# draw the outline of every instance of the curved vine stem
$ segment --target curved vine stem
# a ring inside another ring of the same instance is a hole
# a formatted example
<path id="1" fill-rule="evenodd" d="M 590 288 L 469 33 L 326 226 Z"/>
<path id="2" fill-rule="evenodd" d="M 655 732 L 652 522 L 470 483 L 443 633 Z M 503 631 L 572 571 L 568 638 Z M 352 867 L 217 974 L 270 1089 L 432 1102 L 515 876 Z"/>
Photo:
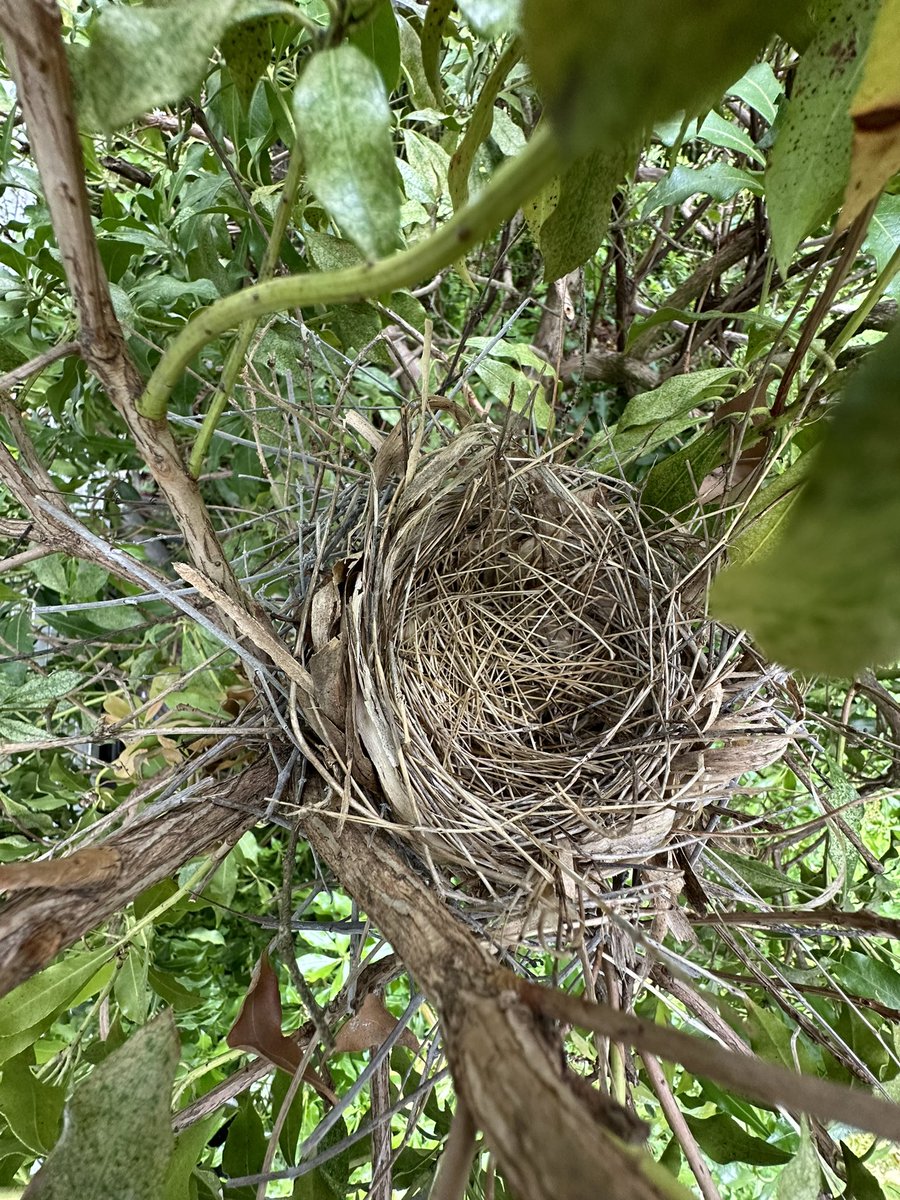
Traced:
<path id="1" fill-rule="evenodd" d="M 435 232 L 408 249 L 378 261 L 335 272 L 295 275 L 267 280 L 225 298 L 195 315 L 167 348 L 138 402 L 138 410 L 143 417 L 159 422 L 166 418 L 169 397 L 189 363 L 202 348 L 226 331 L 275 312 L 312 305 L 358 302 L 419 283 L 458 260 L 513 214 L 558 172 L 560 165 L 555 141 L 548 128 L 538 130 L 521 154 L 498 170 L 488 185 L 476 197 Z"/>

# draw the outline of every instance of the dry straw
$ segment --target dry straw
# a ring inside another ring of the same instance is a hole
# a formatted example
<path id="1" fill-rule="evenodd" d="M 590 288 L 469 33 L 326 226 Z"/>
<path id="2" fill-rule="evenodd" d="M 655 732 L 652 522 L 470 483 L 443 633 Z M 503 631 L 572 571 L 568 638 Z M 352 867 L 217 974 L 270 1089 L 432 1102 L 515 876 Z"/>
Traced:
<path id="1" fill-rule="evenodd" d="M 540 908 L 571 914 L 605 891 L 610 877 L 631 866 L 666 870 L 673 847 L 690 842 L 708 823 L 709 807 L 727 804 L 741 776 L 777 760 L 790 740 L 777 677 L 738 636 L 707 619 L 704 603 L 711 556 L 671 523 L 661 532 L 642 519 L 637 492 L 622 481 L 530 454 L 478 425 L 415 461 L 395 490 L 371 483 L 357 553 L 344 574 L 340 611 L 338 639 L 330 641 L 329 662 L 340 645 L 346 718 L 342 748 L 350 746 L 373 816 L 389 817 L 430 870 L 435 884 L 480 919 L 503 919 L 521 934 Z"/>

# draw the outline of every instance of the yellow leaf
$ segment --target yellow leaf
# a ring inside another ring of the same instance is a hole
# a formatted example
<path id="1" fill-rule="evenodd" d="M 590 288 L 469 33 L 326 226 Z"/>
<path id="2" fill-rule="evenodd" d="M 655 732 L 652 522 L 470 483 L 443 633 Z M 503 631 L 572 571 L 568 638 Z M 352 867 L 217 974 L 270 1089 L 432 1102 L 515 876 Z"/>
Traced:
<path id="1" fill-rule="evenodd" d="M 863 69 L 862 78 L 850 109 L 854 130 L 850 176 L 838 228 L 846 229 L 900 168 L 900 59 L 897 54 L 900 43 L 900 0 L 883 0 L 873 30 Z"/>

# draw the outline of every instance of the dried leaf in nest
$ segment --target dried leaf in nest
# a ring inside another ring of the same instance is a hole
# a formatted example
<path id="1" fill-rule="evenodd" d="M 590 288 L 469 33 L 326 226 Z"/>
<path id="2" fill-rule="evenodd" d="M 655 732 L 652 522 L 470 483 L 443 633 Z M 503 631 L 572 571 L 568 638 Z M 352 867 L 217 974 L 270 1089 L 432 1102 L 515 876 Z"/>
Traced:
<path id="1" fill-rule="evenodd" d="M 623 863 L 661 865 L 670 843 L 689 834 L 706 805 L 728 801 L 740 776 L 780 757 L 792 733 L 779 711 L 780 679 L 735 634 L 709 622 L 704 610 L 706 550 L 672 528 L 651 534 L 641 518 L 639 495 L 622 481 L 518 451 L 479 426 L 470 426 L 441 449 L 423 456 L 387 505 L 373 491 L 368 520 L 341 603 L 334 600 L 330 575 L 309 611 L 340 612 L 340 644 L 346 656 L 350 725 L 373 765 L 381 795 L 371 797 L 372 818 L 383 819 L 383 803 L 431 868 L 436 885 L 477 913 L 507 921 L 536 910 L 535 897 L 550 894 L 571 908 L 575 884 L 590 898 Z"/>

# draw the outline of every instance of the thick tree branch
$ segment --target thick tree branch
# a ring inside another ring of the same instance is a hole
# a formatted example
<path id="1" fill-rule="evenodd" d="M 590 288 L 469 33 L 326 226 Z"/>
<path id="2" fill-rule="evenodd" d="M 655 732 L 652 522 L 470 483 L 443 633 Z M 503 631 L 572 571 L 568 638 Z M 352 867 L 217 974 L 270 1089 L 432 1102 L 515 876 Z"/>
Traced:
<path id="1" fill-rule="evenodd" d="M 577 1200 L 604 1194 L 619 1200 L 659 1200 L 655 1163 L 635 1147 L 625 1144 L 643 1137 L 642 1122 L 566 1070 L 559 1045 L 539 1016 L 497 980 L 505 978 L 488 953 L 429 890 L 382 834 L 365 832 L 348 822 L 339 835 L 333 818 L 313 813 L 305 818 L 305 831 L 315 851 L 324 858 L 393 946 L 440 1012 L 447 1054 L 457 1089 L 500 1163 L 509 1182 L 522 1200 Z"/>
<path id="2" fill-rule="evenodd" d="M 252 765 L 241 774 L 221 785 L 211 781 L 181 807 L 160 813 L 151 808 L 100 844 L 119 853 L 120 865 L 115 877 L 96 887 L 73 891 L 26 891 L 0 909 L 0 996 L 49 964 L 55 956 L 134 900 L 147 887 L 174 874 L 181 866 L 213 845 L 233 844 L 258 821 L 265 797 L 272 792 L 278 772 L 269 760 Z"/>

